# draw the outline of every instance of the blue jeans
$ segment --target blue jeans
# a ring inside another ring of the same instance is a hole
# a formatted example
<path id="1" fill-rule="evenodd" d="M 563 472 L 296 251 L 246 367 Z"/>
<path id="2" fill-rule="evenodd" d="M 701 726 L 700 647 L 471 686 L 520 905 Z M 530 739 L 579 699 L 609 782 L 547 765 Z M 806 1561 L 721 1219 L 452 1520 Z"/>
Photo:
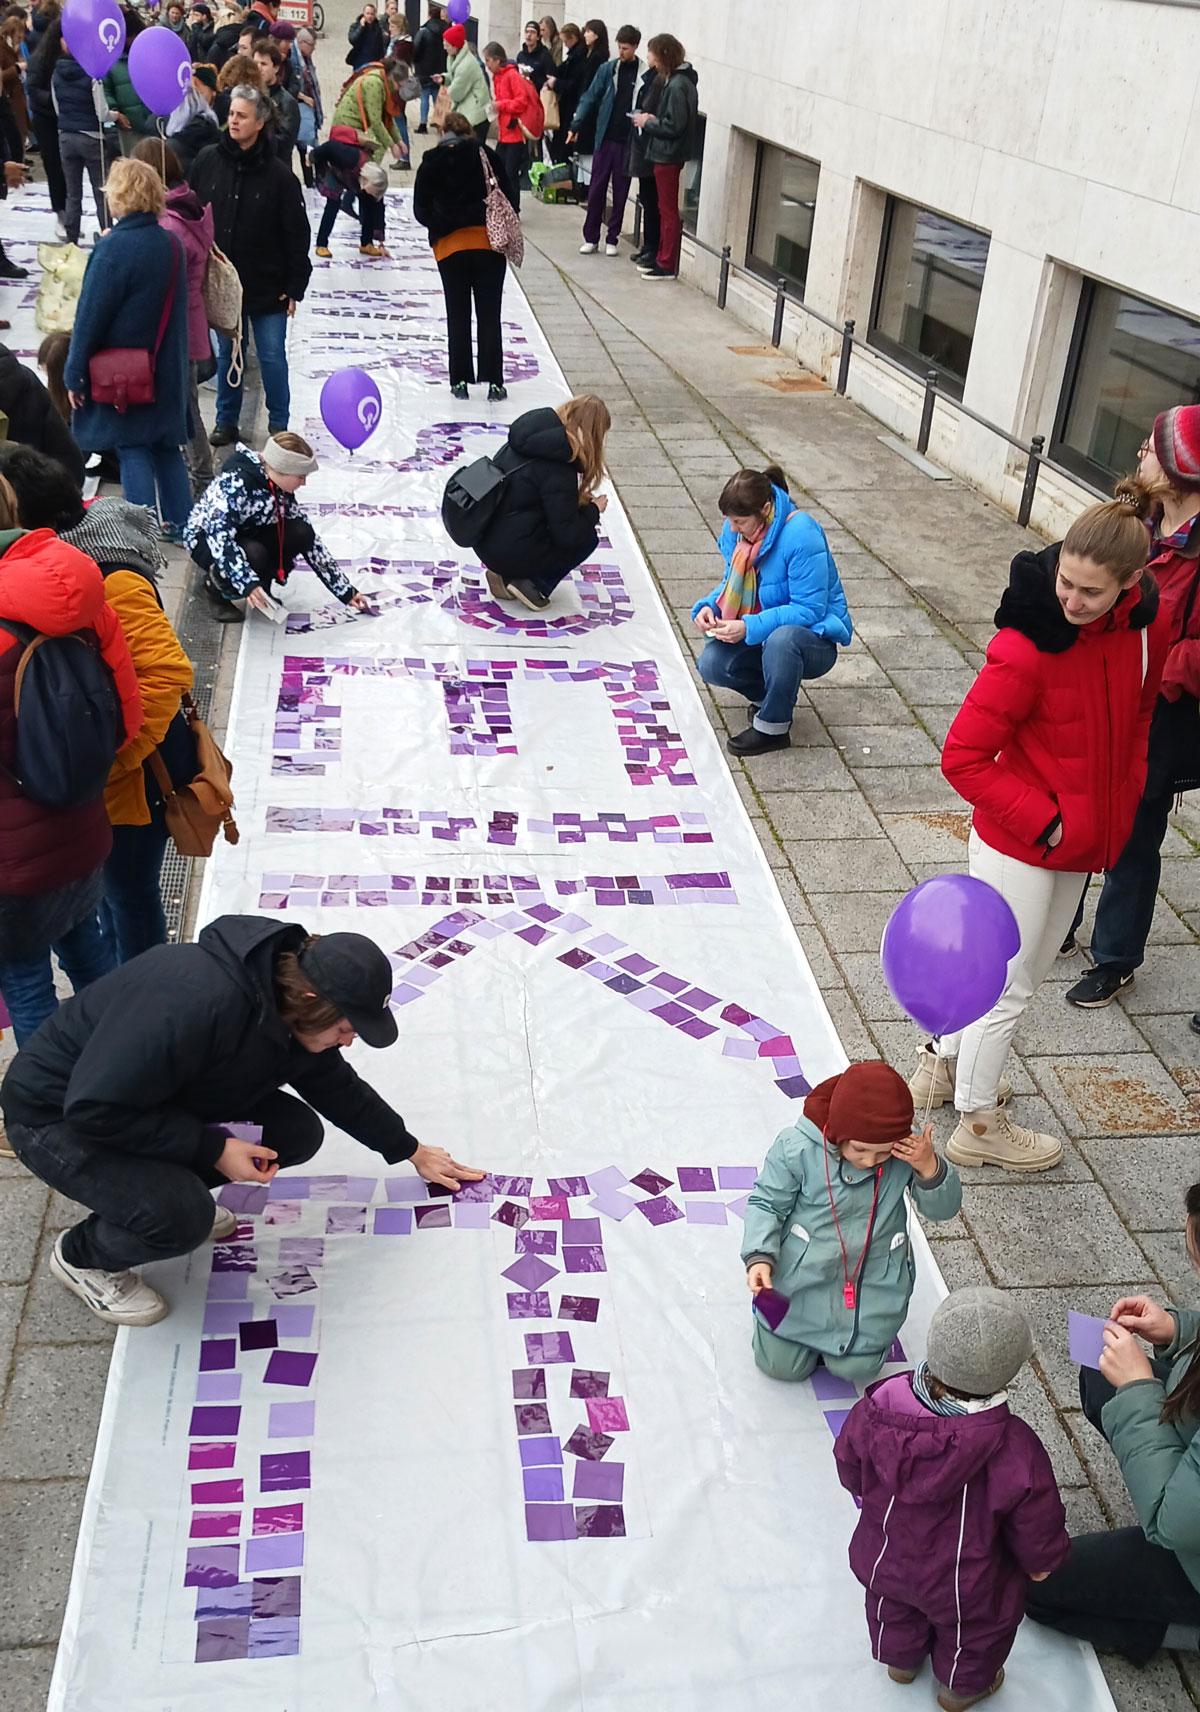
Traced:
<path id="1" fill-rule="evenodd" d="M 162 804 L 154 807 L 149 825 L 117 825 L 113 827 L 113 847 L 105 866 L 105 895 L 100 907 L 101 917 L 114 949 L 117 964 L 123 964 L 140 953 L 166 941 L 166 924 L 160 888 L 160 873 L 168 836 Z"/>
<path id="2" fill-rule="evenodd" d="M 123 494 L 128 502 L 159 511 L 164 522 L 182 528 L 192 508 L 192 493 L 186 465 L 180 447 L 163 442 L 150 446 L 127 446 L 117 448 Z"/>
<path id="3" fill-rule="evenodd" d="M 708 640 L 696 664 L 705 683 L 731 689 L 759 705 L 752 724 L 764 734 L 781 735 L 789 730 L 802 682 L 828 674 L 837 659 L 836 644 L 803 626 L 779 626 L 759 645 Z"/>
<path id="4" fill-rule="evenodd" d="M 423 127 L 427 124 L 429 112 L 437 97 L 439 87 L 431 84 L 422 86 L 420 96 L 420 123 Z"/>
<path id="5" fill-rule="evenodd" d="M 250 329 L 260 366 L 270 428 L 273 432 L 287 426 L 290 410 L 290 393 L 286 350 L 287 314 L 282 310 L 243 316 L 243 348 L 248 351 Z M 218 357 L 216 425 L 237 428 L 242 400 L 242 386 L 233 387 L 229 382 L 227 373 L 233 344 L 228 336 L 218 333 Z"/>
<path id="6" fill-rule="evenodd" d="M 10 1015 L 18 1048 L 22 1046 L 58 1006 L 51 960 L 51 950 L 56 955 L 76 993 L 117 967 L 113 947 L 97 915 L 93 913 L 77 924 L 52 945 L 32 957 L 0 961 L 0 990 Z"/>

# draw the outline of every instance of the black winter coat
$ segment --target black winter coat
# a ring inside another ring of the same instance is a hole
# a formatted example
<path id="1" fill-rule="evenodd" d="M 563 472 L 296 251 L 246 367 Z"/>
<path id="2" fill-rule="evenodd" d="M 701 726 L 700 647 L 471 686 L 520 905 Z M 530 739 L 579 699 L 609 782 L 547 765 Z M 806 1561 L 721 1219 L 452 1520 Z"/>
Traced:
<path id="1" fill-rule="evenodd" d="M 692 158 L 695 146 L 698 101 L 696 72 L 686 64 L 667 80 L 658 99 L 654 115 L 641 130 L 648 165 L 683 165 Z"/>
<path id="2" fill-rule="evenodd" d="M 35 1127 L 65 1120 L 79 1137 L 101 1148 L 178 1163 L 199 1171 L 213 1167 L 227 1137 L 205 1126 L 247 1118 L 261 1099 L 286 1084 L 319 1113 L 393 1164 L 410 1156 L 417 1145 L 398 1114 L 355 1073 L 337 1047 L 311 1054 L 288 1032 L 277 1011 L 272 978 L 276 956 L 303 944 L 307 929 L 255 916 L 224 916 L 204 928 L 196 944 L 159 946 L 131 960 L 65 1002 L 23 1047 L 5 1074 L 0 1101 L 7 1119 Z"/>
<path id="3" fill-rule="evenodd" d="M 28 445 L 57 460 L 81 487 L 84 479 L 83 456 L 66 423 L 55 407 L 46 388 L 36 373 L 21 363 L 7 347 L 0 345 L 0 408 L 8 417 L 8 440 Z"/>
<path id="4" fill-rule="evenodd" d="M 564 133 L 570 129 L 576 107 L 582 96 L 585 86 L 585 69 L 588 65 L 588 49 L 581 39 L 569 49 L 555 72 L 555 93 L 559 103 L 561 127 Z"/>
<path id="5" fill-rule="evenodd" d="M 443 37 L 449 24 L 447 19 L 428 19 L 418 30 L 413 43 L 413 62 L 414 72 L 423 87 L 428 87 L 435 75 L 445 73 L 447 69 L 447 58 Z"/>
<path id="6" fill-rule="evenodd" d="M 383 26 L 378 19 L 365 25 L 360 19 L 355 20 L 349 27 L 348 34 L 350 49 L 345 58 L 345 63 L 356 70 L 383 59 L 387 48 L 387 37 Z"/>
<path id="7" fill-rule="evenodd" d="M 540 96 L 547 78 L 556 74 L 556 68 L 551 51 L 541 42 L 531 51 L 523 45 L 516 57 L 516 62 L 530 78 Z"/>
<path id="8" fill-rule="evenodd" d="M 298 301 L 304 296 L 313 268 L 309 253 L 311 233 L 300 181 L 274 151 L 266 129 L 246 151 L 227 135 L 198 154 L 188 178 L 201 201 L 213 207 L 215 241 L 233 263 L 242 282 L 245 308 L 249 315 L 282 311 L 288 298 Z"/>
<path id="9" fill-rule="evenodd" d="M 196 24 L 188 30 L 186 37 L 193 62 L 200 63 L 213 63 L 210 59 L 216 32 L 212 25 Z"/>
<path id="10" fill-rule="evenodd" d="M 243 21 L 239 20 L 219 27 L 215 30 L 209 47 L 208 61 L 220 69 L 236 51 L 238 39 L 244 26 Z"/>
<path id="11" fill-rule="evenodd" d="M 600 513 L 596 504 L 578 505 L 579 474 L 563 424 L 554 410 L 544 406 L 521 415 L 511 426 L 507 442 L 493 459 L 500 471 L 512 472 L 504 485 L 497 511 L 476 552 L 485 566 L 503 577 L 562 578 L 595 551 L 599 536 Z"/>
<path id="12" fill-rule="evenodd" d="M 474 139 L 451 134 L 424 154 L 415 178 L 413 194 L 413 214 L 417 222 L 428 229 L 431 244 L 464 227 L 485 225 L 486 187 L 479 146 Z M 485 146 L 485 152 L 501 187 L 508 193 L 506 177 L 493 150 Z"/>
<path id="13" fill-rule="evenodd" d="M 169 138 L 169 144 L 174 151 L 185 173 L 189 172 L 195 160 L 203 149 L 215 145 L 219 138 L 218 124 L 198 113 L 188 120 L 186 124 Z"/>
<path id="14" fill-rule="evenodd" d="M 575 100 L 576 106 L 609 61 L 598 43 L 593 49 L 586 51 L 579 73 L 579 85 Z M 579 134 L 575 147 L 577 154 L 585 155 L 593 153 L 595 148 L 596 119 L 592 117 Z"/>

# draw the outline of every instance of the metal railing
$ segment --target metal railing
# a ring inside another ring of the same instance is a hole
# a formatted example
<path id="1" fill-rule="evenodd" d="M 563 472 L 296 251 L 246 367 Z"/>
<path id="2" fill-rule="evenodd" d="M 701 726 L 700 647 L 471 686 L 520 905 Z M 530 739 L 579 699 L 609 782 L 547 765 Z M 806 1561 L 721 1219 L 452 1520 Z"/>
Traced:
<path id="1" fill-rule="evenodd" d="M 926 371 L 916 446 L 919 455 L 927 455 L 938 400 L 998 438 L 1026 458 L 1022 491 L 1016 514 L 1018 525 L 1028 528 L 1042 470 L 1047 469 L 1103 500 L 1111 495 L 1045 455 L 1045 435 L 1033 435 L 1028 441 L 1018 438 L 957 399 L 949 399 L 939 389 L 937 370 Z M 857 334 L 855 319 L 837 322 L 805 302 L 788 280 L 778 277 L 775 287 L 771 344 L 778 349 L 782 342 L 786 311 L 789 304 L 841 339 L 835 386 L 836 394 L 846 396 L 853 353 L 857 346 L 874 361 L 893 370 L 910 384 L 915 377 L 912 369 Z M 719 262 L 716 302 L 719 309 L 726 311 L 730 280 L 741 275 L 761 286 L 765 284 L 761 273 L 733 261 L 729 243 L 718 250 L 688 231 L 685 235 L 695 249 Z M 634 209 L 634 242 L 640 244 L 642 210 L 639 198 Z"/>

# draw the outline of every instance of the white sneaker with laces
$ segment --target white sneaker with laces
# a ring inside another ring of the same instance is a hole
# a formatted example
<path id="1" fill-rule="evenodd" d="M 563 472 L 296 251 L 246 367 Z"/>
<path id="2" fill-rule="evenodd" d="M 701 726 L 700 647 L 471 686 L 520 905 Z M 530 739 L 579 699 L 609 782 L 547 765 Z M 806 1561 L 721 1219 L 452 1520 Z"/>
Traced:
<path id="1" fill-rule="evenodd" d="M 210 1235 L 210 1240 L 214 1242 L 229 1242 L 236 1234 L 238 1221 L 236 1215 L 230 1210 L 219 1205 L 215 1207 L 213 1226 Z"/>
<path id="2" fill-rule="evenodd" d="M 580 247 L 579 253 L 582 255 L 596 254 L 599 247 L 597 243 L 591 243 L 585 242 Z"/>
<path id="3" fill-rule="evenodd" d="M 620 253 L 619 244 L 611 243 L 606 243 L 605 250 L 606 257 L 617 257 Z"/>
<path id="4" fill-rule="evenodd" d="M 162 1296 L 132 1271 L 113 1272 L 76 1267 L 66 1261 L 62 1253 L 64 1233 L 60 1233 L 53 1246 L 49 1261 L 50 1271 L 63 1285 L 80 1299 L 96 1317 L 109 1324 L 140 1327 L 153 1324 L 165 1317 L 170 1309 Z"/>

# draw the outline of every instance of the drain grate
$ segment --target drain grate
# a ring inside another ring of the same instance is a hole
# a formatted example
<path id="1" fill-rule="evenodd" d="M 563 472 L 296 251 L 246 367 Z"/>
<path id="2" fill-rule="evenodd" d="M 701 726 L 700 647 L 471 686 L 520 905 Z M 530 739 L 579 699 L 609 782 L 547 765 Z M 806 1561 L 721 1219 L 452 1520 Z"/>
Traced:
<path id="1" fill-rule="evenodd" d="M 193 664 L 195 676 L 193 696 L 201 715 L 208 720 L 220 665 L 224 627 L 211 617 L 195 587 L 191 585 L 183 603 L 176 629 L 180 642 Z M 161 871 L 160 880 L 169 941 L 178 942 L 183 931 L 189 892 L 197 859 L 182 857 L 169 842 Z"/>

